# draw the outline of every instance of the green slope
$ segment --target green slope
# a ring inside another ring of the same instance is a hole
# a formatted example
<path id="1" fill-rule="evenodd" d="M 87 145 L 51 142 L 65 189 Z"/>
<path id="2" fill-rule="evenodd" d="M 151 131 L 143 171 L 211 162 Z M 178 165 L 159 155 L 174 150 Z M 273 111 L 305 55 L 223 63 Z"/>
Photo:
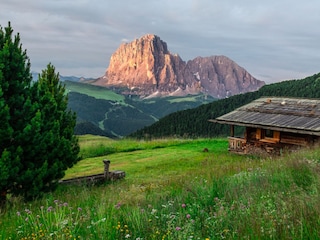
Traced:
<path id="1" fill-rule="evenodd" d="M 75 92 L 87 95 L 98 99 L 106 100 L 115 101 L 123 104 L 125 97 L 110 90 L 106 88 L 101 87 L 83 83 L 70 81 L 64 81 L 66 88 L 66 89 L 69 93 L 71 92 Z"/>
<path id="2" fill-rule="evenodd" d="M 122 137 L 141 129 L 154 123 L 159 119 L 171 113 L 182 110 L 194 108 L 205 103 L 211 102 L 216 99 L 203 95 L 198 95 L 182 97 L 173 97 L 142 99 L 137 96 L 126 96 L 118 93 L 109 89 L 82 83 L 69 81 L 64 81 L 69 94 L 69 107 L 77 113 L 77 123 L 76 134 L 95 134 L 118 137 Z"/>

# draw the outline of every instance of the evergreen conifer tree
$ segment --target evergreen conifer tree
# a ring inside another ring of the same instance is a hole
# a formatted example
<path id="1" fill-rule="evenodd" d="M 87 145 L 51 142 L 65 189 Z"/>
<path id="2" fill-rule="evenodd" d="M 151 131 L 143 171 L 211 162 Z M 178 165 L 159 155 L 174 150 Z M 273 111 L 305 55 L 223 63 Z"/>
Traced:
<path id="1" fill-rule="evenodd" d="M 21 195 L 27 200 L 41 195 L 45 191 L 53 190 L 57 185 L 59 179 L 63 177 L 64 171 L 78 161 L 79 146 L 76 138 L 73 133 L 76 119 L 75 114 L 67 109 L 68 98 L 65 94 L 65 89 L 59 81 L 59 75 L 55 73 L 55 69 L 50 63 L 39 77 L 38 82 L 31 83 L 30 62 L 25 51 L 22 51 L 19 34 L 12 39 L 13 31 L 9 23 L 8 27 L 0 30 L 0 136 L 0 193 L 10 192 L 15 195 Z"/>
<path id="2" fill-rule="evenodd" d="M 1 91 L 0 100 L 1 114 L 2 116 L 0 128 L 1 139 L 0 152 L 0 191 L 2 195 L 8 190 L 12 189 L 18 184 L 16 181 L 16 176 L 18 176 L 21 165 L 23 151 L 22 150 L 21 132 L 24 128 L 28 120 L 30 115 L 26 108 L 24 108 L 24 104 L 27 100 L 29 96 L 29 91 L 31 82 L 30 63 L 25 51 L 22 51 L 19 34 L 12 38 L 13 31 L 10 24 L 4 29 L 0 28 L 0 87 Z"/>

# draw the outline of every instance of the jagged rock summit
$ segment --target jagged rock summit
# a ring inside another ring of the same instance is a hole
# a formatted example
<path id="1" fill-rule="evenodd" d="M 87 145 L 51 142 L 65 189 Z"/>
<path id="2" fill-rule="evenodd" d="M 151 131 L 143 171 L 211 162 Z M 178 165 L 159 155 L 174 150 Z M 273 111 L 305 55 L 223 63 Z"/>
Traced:
<path id="1" fill-rule="evenodd" d="M 170 53 L 165 42 L 155 35 L 148 34 L 129 43 L 121 44 L 119 48 L 112 54 L 109 66 L 106 71 L 105 75 L 98 79 L 94 84 L 109 87 L 119 87 L 127 89 L 123 93 L 132 94 L 136 94 L 143 97 L 176 96 L 181 96 L 189 94 L 196 94 L 202 92 L 217 98 L 222 98 L 241 93 L 257 90 L 265 84 L 263 81 L 258 80 L 253 77 L 244 69 L 228 58 L 224 56 L 198 57 L 193 60 L 189 60 L 187 63 L 181 59 L 179 55 Z"/>

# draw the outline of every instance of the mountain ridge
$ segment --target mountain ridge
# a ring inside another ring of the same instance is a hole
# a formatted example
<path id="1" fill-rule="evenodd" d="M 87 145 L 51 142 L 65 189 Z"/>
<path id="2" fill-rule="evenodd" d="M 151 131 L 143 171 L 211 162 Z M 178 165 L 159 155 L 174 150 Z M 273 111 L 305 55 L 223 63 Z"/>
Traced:
<path id="1" fill-rule="evenodd" d="M 104 75 L 91 84 L 108 87 L 116 87 L 125 88 L 124 94 L 134 94 L 142 97 L 163 96 L 182 96 L 190 94 L 195 94 L 204 93 L 216 98 L 223 98 L 250 91 L 256 91 L 266 83 L 251 76 L 248 72 L 226 56 L 221 56 L 199 57 L 186 62 L 177 54 L 172 54 L 168 49 L 167 44 L 154 34 L 148 34 L 129 43 L 123 43 L 111 56 L 109 65 Z"/>

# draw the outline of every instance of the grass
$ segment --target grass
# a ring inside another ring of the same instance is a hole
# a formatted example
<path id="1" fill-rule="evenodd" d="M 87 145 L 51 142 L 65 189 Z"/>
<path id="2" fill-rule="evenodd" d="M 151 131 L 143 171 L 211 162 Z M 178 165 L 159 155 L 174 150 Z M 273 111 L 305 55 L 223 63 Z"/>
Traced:
<path id="1" fill-rule="evenodd" d="M 84 174 L 88 175 L 103 172 L 102 160 L 107 159 L 111 161 L 111 170 L 120 169 L 127 172 L 127 179 L 136 178 L 138 173 L 140 178 L 147 174 L 158 175 L 160 165 L 165 168 L 163 174 L 170 174 L 174 171 L 178 172 L 185 173 L 185 167 L 193 168 L 197 168 L 198 161 L 208 154 L 203 152 L 203 148 L 207 148 L 215 142 L 215 148 L 222 150 L 227 147 L 225 140 L 197 140 L 165 139 L 154 141 L 138 141 L 126 140 L 116 141 L 100 137 L 93 139 L 89 136 L 85 136 L 80 139 L 81 152 L 80 154 L 86 158 L 85 161 L 80 161 L 74 168 L 67 170 L 66 178 L 76 177 Z M 190 158 L 196 161 L 189 161 Z M 95 142 L 98 138 L 99 143 Z M 153 176 L 150 177 L 153 181 Z M 89 157 L 91 156 L 98 156 L 96 157 Z M 107 154 L 111 155 L 105 156 Z"/>
<path id="2" fill-rule="evenodd" d="M 67 171 L 66 178 L 103 171 L 102 159 L 111 159 L 111 170 L 118 169 L 126 171 L 126 179 L 97 186 L 61 186 L 54 192 L 48 194 L 43 198 L 27 203 L 15 198 L 9 199 L 9 204 L 0 212 L 0 239 L 180 239 L 320 239 L 320 196 L 319 192 L 320 170 L 319 166 L 320 150 L 314 149 L 287 154 L 280 157 L 260 156 L 244 156 L 234 155 L 227 152 L 227 139 L 167 139 L 148 141 L 120 140 L 116 141 L 100 137 L 85 136 L 80 138 L 81 154 L 86 157 L 71 169 Z M 106 156 L 100 155 L 103 148 L 111 153 Z M 203 152 L 204 147 L 209 151 Z"/>
<path id="3" fill-rule="evenodd" d="M 207 102 L 211 101 L 210 102 L 214 100 L 212 97 L 208 97 L 210 98 L 207 100 L 205 96 L 201 95 L 189 95 L 184 97 L 180 97 L 172 98 L 171 100 L 170 96 L 168 99 L 170 103 L 188 102 L 195 102 L 199 101 L 199 98 L 203 98 L 203 99 L 209 101 Z"/>
<path id="4" fill-rule="evenodd" d="M 88 95 L 97 99 L 109 100 L 114 101 L 121 103 L 124 103 L 124 96 L 117 94 L 114 92 L 106 88 L 87 84 L 68 81 L 66 83 L 66 88 L 68 92 L 72 91 Z"/>

